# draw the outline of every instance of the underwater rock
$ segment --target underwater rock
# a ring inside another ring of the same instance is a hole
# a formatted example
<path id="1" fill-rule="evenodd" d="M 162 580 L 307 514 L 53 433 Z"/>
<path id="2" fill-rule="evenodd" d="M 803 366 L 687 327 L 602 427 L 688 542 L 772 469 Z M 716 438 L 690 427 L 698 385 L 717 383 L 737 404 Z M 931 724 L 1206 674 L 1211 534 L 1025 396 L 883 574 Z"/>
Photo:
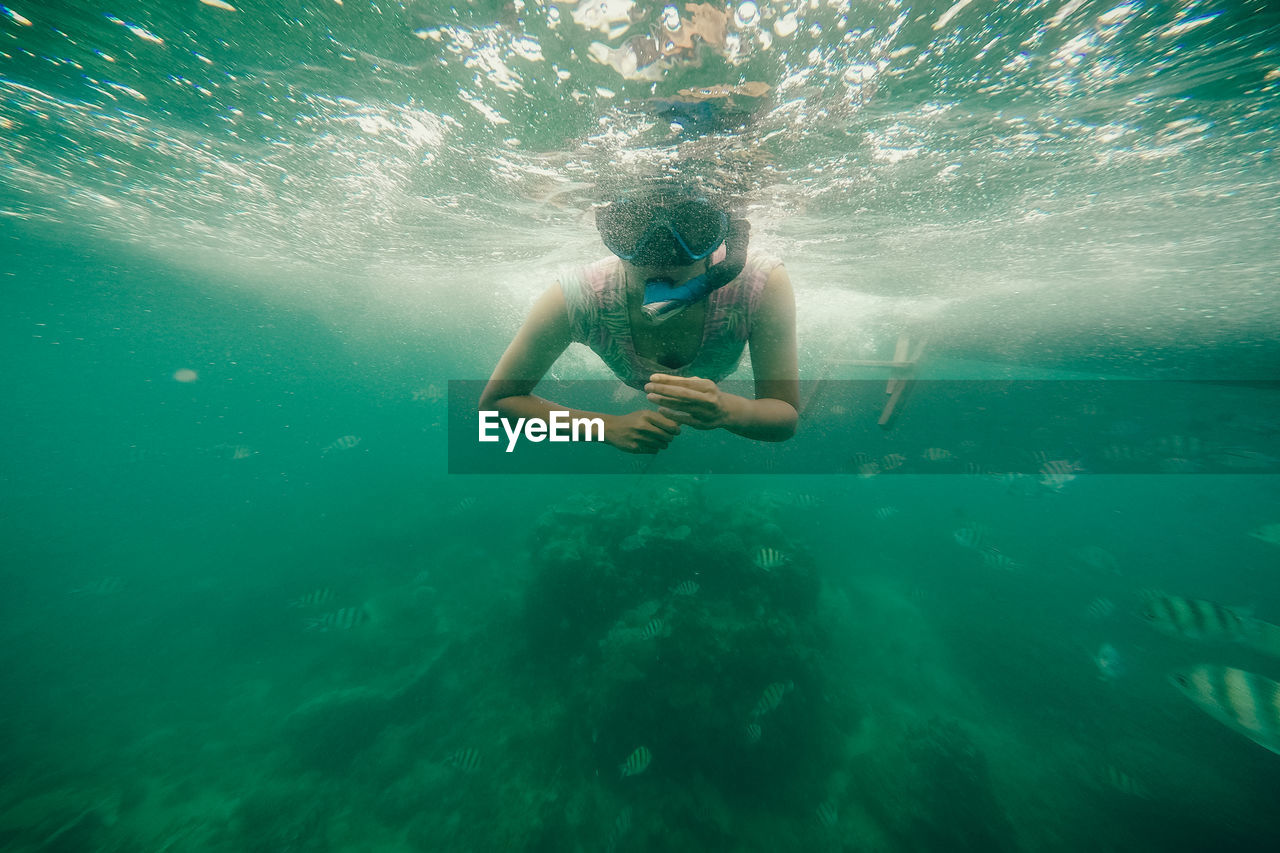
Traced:
<path id="1" fill-rule="evenodd" d="M 689 844 L 721 847 L 741 817 L 769 811 L 785 822 L 824 801 L 828 777 L 842 766 L 845 735 L 836 723 L 857 713 L 828 694 L 848 695 L 829 687 L 826 658 L 829 640 L 816 607 L 821 586 L 811 555 L 788 536 L 785 524 L 751 501 L 707 502 L 700 481 L 660 480 L 647 490 L 592 499 L 603 520 L 551 510 L 540 518 L 530 542 L 530 579 L 524 595 L 524 637 L 539 664 L 560 669 L 563 707 L 571 711 L 591 763 L 590 778 L 604 785 L 606 794 L 646 804 L 646 819 L 627 830 L 627 843 L 639 846 L 680 822 Z M 645 770 L 620 779 L 618 764 L 641 744 L 655 757 Z M 755 566 L 752 557 L 763 548 L 785 549 L 790 558 L 765 573 Z"/>
<path id="2" fill-rule="evenodd" d="M 288 850 L 328 850 L 325 816 L 339 810 L 338 804 L 327 804 L 318 799 L 313 788 L 290 784 L 280 788 L 264 787 L 244 797 L 227 823 L 227 832 L 234 840 L 234 848 L 248 853 L 275 853 Z"/>
<path id="3" fill-rule="evenodd" d="M 920 849 L 967 851 L 1009 851 L 1017 849 L 1015 831 L 996 798 L 984 754 L 958 722 L 935 717 L 909 728 L 899 750 L 886 750 L 881 757 L 884 762 L 875 778 L 864 779 L 869 807 L 877 811 L 886 829 Z"/>
<path id="4" fill-rule="evenodd" d="M 364 688 L 353 688 L 324 694 L 303 704 L 285 720 L 282 729 L 282 738 L 295 762 L 309 769 L 335 773 L 345 770 L 357 755 L 374 743 L 382 730 L 391 720 L 392 707 L 388 697 L 380 692 Z"/>

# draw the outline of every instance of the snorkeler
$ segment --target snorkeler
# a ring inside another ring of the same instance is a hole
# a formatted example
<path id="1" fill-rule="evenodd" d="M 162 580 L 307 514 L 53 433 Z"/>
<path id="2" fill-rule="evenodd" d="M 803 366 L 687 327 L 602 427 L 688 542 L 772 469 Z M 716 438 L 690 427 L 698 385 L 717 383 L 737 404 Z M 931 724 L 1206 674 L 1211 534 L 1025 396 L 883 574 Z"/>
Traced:
<path id="1" fill-rule="evenodd" d="M 544 293 L 501 358 L 482 395 L 479 408 L 499 411 L 505 418 L 546 418 L 557 405 L 531 394 L 538 382 L 572 341 L 589 345 L 625 384 L 645 391 L 657 408 L 612 415 L 570 410 L 572 417 L 602 417 L 606 442 L 628 453 L 658 453 L 686 426 L 704 430 L 720 428 L 759 441 L 784 441 L 793 435 L 797 424 L 798 386 L 793 291 L 779 259 L 749 249 L 749 223 L 730 217 L 728 206 L 689 186 L 661 178 L 621 196 L 596 211 L 596 225 L 612 256 L 566 273 Z M 755 399 L 727 393 L 716 385 L 735 370 L 749 344 L 755 387 Z"/>

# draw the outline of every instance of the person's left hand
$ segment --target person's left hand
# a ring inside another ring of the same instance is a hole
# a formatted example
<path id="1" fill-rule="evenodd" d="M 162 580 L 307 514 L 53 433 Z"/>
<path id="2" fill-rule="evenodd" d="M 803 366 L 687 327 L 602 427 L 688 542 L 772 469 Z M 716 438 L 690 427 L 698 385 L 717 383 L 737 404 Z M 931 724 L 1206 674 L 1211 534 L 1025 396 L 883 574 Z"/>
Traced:
<path id="1" fill-rule="evenodd" d="M 654 373 L 644 388 L 649 400 L 659 405 L 659 413 L 679 423 L 697 429 L 708 430 L 724 426 L 729 419 L 728 404 L 729 396 L 720 390 L 714 381 L 698 377 L 682 377 L 666 374 Z"/>

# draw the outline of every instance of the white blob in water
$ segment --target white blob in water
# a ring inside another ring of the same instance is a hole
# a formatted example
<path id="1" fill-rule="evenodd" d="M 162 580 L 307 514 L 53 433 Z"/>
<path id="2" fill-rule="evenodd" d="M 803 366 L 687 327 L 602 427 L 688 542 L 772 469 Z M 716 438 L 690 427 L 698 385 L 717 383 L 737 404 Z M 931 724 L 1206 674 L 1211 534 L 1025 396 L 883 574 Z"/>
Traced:
<path id="1" fill-rule="evenodd" d="M 756 23 L 759 18 L 759 10 L 757 4 L 751 0 L 747 0 L 738 6 L 735 15 L 735 21 L 739 27 L 747 27 Z"/>
<path id="2" fill-rule="evenodd" d="M 679 11 L 675 5 L 668 5 L 664 7 L 661 20 L 663 25 L 668 31 L 675 32 L 679 30 L 681 25 Z"/>
<path id="3" fill-rule="evenodd" d="M 177 369 L 173 375 L 173 380 L 184 383 L 191 383 L 197 381 L 198 375 L 196 371 L 188 368 Z"/>

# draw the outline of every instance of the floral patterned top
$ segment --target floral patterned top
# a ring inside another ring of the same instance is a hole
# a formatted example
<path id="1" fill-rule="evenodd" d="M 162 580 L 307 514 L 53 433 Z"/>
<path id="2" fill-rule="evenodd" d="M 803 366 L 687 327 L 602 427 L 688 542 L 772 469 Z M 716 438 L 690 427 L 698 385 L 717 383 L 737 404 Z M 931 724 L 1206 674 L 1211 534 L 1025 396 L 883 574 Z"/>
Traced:
<path id="1" fill-rule="evenodd" d="M 612 256 L 588 265 L 564 271 L 559 279 L 564 295 L 573 341 L 588 345 L 624 383 L 641 390 L 652 373 L 702 377 L 718 382 L 733 372 L 741 359 L 764 287 L 771 273 L 782 262 L 775 257 L 750 251 L 743 271 L 732 281 L 709 294 L 700 348 L 691 362 L 677 369 L 636 354 L 627 308 L 625 275 L 621 261 Z"/>

